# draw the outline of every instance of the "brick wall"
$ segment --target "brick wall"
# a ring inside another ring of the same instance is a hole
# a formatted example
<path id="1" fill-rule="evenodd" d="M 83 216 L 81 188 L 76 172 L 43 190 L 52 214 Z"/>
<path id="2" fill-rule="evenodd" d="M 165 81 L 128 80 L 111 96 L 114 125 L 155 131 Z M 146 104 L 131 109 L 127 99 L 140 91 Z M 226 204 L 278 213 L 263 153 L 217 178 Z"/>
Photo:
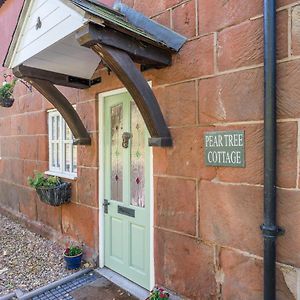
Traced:
<path id="1" fill-rule="evenodd" d="M 155 240 L 155 258 L 156 282 L 190 299 L 224 299 L 228 300 L 245 299 L 262 299 L 263 280 L 262 265 L 262 239 L 259 226 L 263 221 L 263 43 L 262 17 L 263 1 L 221 0 L 157 0 L 153 6 L 146 0 L 125 0 L 124 2 L 161 23 L 187 36 L 189 40 L 180 53 L 176 55 L 172 66 L 161 70 L 150 70 L 144 73 L 146 78 L 150 80 L 174 139 L 174 146 L 169 149 L 154 148 Z M 116 77 L 101 70 L 102 83 L 84 91 L 62 89 L 76 106 L 93 139 L 92 146 L 80 146 L 78 156 L 78 180 L 73 183 L 72 204 L 59 208 L 51 208 L 37 201 L 34 191 L 27 186 L 26 178 L 34 169 L 47 170 L 47 141 L 46 110 L 51 107 L 37 92 L 29 93 L 24 86 L 18 83 L 16 94 L 17 101 L 12 109 L 0 109 L 0 137 L 2 156 L 0 163 L 0 201 L 2 209 L 25 219 L 28 225 L 40 229 L 45 224 L 51 228 L 52 238 L 63 240 L 69 236 L 85 242 L 93 254 L 97 256 L 98 232 L 98 207 L 97 192 L 98 156 L 97 93 L 123 87 Z M 300 249 L 298 240 L 300 224 L 299 150 L 300 92 L 300 1 L 278 0 L 278 212 L 279 222 L 286 230 L 285 236 L 278 239 L 278 299 L 296 299 L 299 288 Z M 204 163 L 203 134 L 208 130 L 245 130 L 246 146 L 246 169 L 205 167 Z M 0 9 L 0 23 L 4 21 L 3 14 L 14 11 L 11 2 L 5 4 L 5 10 Z"/>

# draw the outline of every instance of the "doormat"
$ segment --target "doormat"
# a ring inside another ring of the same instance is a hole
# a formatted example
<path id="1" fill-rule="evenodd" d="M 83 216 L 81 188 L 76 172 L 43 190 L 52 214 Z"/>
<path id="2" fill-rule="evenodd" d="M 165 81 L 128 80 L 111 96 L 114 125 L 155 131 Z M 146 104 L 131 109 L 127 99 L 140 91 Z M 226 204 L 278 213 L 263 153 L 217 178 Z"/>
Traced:
<path id="1" fill-rule="evenodd" d="M 74 300 L 74 299 L 70 294 L 71 292 L 84 286 L 95 281 L 99 278 L 99 274 L 97 274 L 97 273 L 92 271 L 86 274 L 84 274 L 70 281 L 60 285 L 54 288 L 44 292 L 39 295 L 33 297 L 32 299 L 35 300 Z"/>
<path id="2" fill-rule="evenodd" d="M 105 278 L 101 277 L 90 284 L 84 286 L 84 287 L 77 289 L 71 293 L 72 298 L 67 298 L 65 299 L 86 300 L 136 300 L 138 299 Z"/>

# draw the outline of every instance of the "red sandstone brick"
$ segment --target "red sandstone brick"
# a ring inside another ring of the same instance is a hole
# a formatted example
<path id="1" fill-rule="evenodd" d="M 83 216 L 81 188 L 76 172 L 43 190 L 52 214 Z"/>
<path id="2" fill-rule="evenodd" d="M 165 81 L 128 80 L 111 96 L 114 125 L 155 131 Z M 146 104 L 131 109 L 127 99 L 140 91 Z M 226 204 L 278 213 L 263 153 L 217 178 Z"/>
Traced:
<path id="1" fill-rule="evenodd" d="M 26 188 L 22 189 L 20 197 L 20 212 L 32 221 L 35 221 L 37 218 L 37 212 L 36 197 L 36 193 L 34 190 L 24 189 Z"/>
<path id="2" fill-rule="evenodd" d="M 278 118 L 298 118 L 300 115 L 300 107 L 298 104 L 300 97 L 300 91 L 298 83 L 300 79 L 300 75 L 299 71 L 300 65 L 300 61 L 296 60 L 297 61 L 286 62 L 288 63 L 282 63 L 278 65 L 277 86 L 278 114 Z"/>
<path id="3" fill-rule="evenodd" d="M 214 68 L 213 64 L 214 43 L 214 39 L 213 35 L 208 35 L 188 42 L 184 45 L 182 49 L 178 54 L 173 57 L 173 61 L 172 66 L 159 70 L 152 70 L 145 73 L 152 76 L 153 86 L 163 84 L 179 81 L 183 80 L 190 79 L 212 74 Z"/>
<path id="4" fill-rule="evenodd" d="M 24 136 L 26 137 L 21 137 L 19 138 L 20 144 L 20 158 L 23 159 L 37 160 L 38 142 L 38 137 L 36 136 Z"/>
<path id="5" fill-rule="evenodd" d="M 43 103 L 41 94 L 38 92 L 34 90 L 32 93 L 23 95 L 23 96 L 18 97 L 17 101 L 18 102 L 13 105 L 18 105 L 18 112 L 20 113 L 24 113 L 29 112 L 38 111 L 42 110 Z"/>
<path id="6" fill-rule="evenodd" d="M 76 110 L 82 121 L 84 125 L 88 131 L 95 131 L 97 130 L 98 120 L 98 106 L 96 101 L 89 101 L 91 102 L 78 103 L 76 106 Z"/>
<path id="7" fill-rule="evenodd" d="M 155 196 L 156 226 L 162 227 L 196 236 L 196 218 L 197 213 L 196 209 L 197 205 L 196 200 L 196 180 L 190 180 L 162 177 L 155 177 Z"/>
<path id="8" fill-rule="evenodd" d="M 200 205 L 199 211 L 200 215 L 200 237 L 205 240 L 216 242 L 217 244 L 229 246 L 255 254 L 262 255 L 262 241 L 261 232 L 259 227 L 263 219 L 263 189 L 259 187 L 238 185 L 226 185 L 219 183 L 214 183 L 205 181 L 201 181 L 199 193 Z"/>
<path id="9" fill-rule="evenodd" d="M 40 172 L 44 172 L 49 170 L 49 165 L 48 161 L 37 161 L 37 170 Z"/>
<path id="10" fill-rule="evenodd" d="M 3 197 L 2 201 L 1 205 L 2 204 L 6 207 L 13 210 L 13 211 L 18 213 L 20 208 L 20 207 L 19 203 L 22 192 L 22 188 L 19 186 L 13 184 L 7 183 L 5 183 L 4 186 L 1 187 L 1 197 Z M 3 195 L 2 193 L 3 190 Z"/>
<path id="11" fill-rule="evenodd" d="M 220 262 L 221 271 L 224 275 L 224 280 L 222 286 L 222 299 L 227 300 L 238 299 L 242 300 L 243 299 L 252 300 L 263 299 L 263 265 L 262 260 L 258 260 L 252 257 L 248 257 L 228 249 L 221 249 Z M 283 271 L 279 268 L 277 268 L 276 280 L 277 284 L 277 292 L 276 299 L 281 300 L 294 300 L 295 296 L 289 289 L 285 281 Z"/>
<path id="12" fill-rule="evenodd" d="M 57 207 L 51 206 L 42 202 L 37 196 L 37 202 L 36 200 L 37 206 L 37 220 L 51 227 L 60 232 L 62 231 L 62 208 L 61 206 Z"/>
<path id="13" fill-rule="evenodd" d="M 252 17 L 262 14 L 263 8 L 263 2 L 259 0 L 248 1 L 240 0 L 230 0 L 226 1 L 214 0 L 198 0 L 199 16 L 199 31 L 201 34 L 216 31 L 232 25 L 240 23 Z"/>
<path id="14" fill-rule="evenodd" d="M 158 284 L 166 287 L 177 292 L 181 295 L 193 300 L 204 299 L 214 299 L 216 293 L 215 286 L 213 262 L 213 249 L 200 243 L 196 239 L 157 229 L 155 232 L 155 265 L 156 275 L 155 277 Z"/>
<path id="15" fill-rule="evenodd" d="M 19 185 L 23 184 L 23 175 L 24 165 L 24 161 L 19 159 L 12 159 L 11 161 L 11 165 L 10 180 L 15 184 L 19 184 Z"/>
<path id="16" fill-rule="evenodd" d="M 34 171 L 37 170 L 37 163 L 36 161 L 28 160 L 24 160 L 23 173 L 23 183 L 21 183 L 25 186 L 28 186 L 28 177 L 32 177 L 34 175 Z"/>
<path id="17" fill-rule="evenodd" d="M 23 115 L 15 115 L 11 117 L 11 135 L 23 135 L 27 133 L 28 129 L 28 122 L 27 115 L 25 114 Z"/>
<path id="18" fill-rule="evenodd" d="M 277 7 L 281 7 L 287 5 L 295 3 L 297 3 L 297 1 L 295 0 L 277 0 Z"/>
<path id="19" fill-rule="evenodd" d="M 98 207 L 98 170 L 94 168 L 78 168 L 77 193 L 77 201 L 80 203 L 91 206 L 96 207 Z"/>
<path id="20" fill-rule="evenodd" d="M 167 27 L 171 28 L 171 24 L 170 11 L 168 10 L 163 13 L 152 18 L 152 19 L 158 23 Z"/>
<path id="21" fill-rule="evenodd" d="M 2 44 L 1 42 L 0 53 L 0 63 L 1 67 L 6 54 L 12 34 L 13 34 L 15 26 L 17 22 L 19 13 L 22 7 L 23 1 L 24 0 L 16 0 L 14 1 L 6 1 L 2 7 L 1 6 L 0 17 L 0 28 L 2 28 L 1 33 L 1 38 Z M 2 45 L 3 41 L 6 43 Z"/>
<path id="22" fill-rule="evenodd" d="M 79 93 L 79 89 L 66 87 L 62 86 L 58 86 L 58 88 L 63 95 L 67 98 L 70 103 L 74 105 L 75 104 L 78 102 Z"/>
<path id="23" fill-rule="evenodd" d="M 201 128 L 188 127 L 186 128 L 175 128 L 171 130 L 171 132 L 173 139 L 173 147 L 166 149 L 154 149 L 154 174 L 159 175 L 169 175 L 182 176 L 203 179 L 211 179 L 215 177 L 216 173 L 215 168 L 208 168 L 204 166 L 203 132 Z"/>
<path id="24" fill-rule="evenodd" d="M 46 134 L 48 133 L 47 126 L 47 113 L 45 112 L 36 112 L 38 113 L 34 113 L 26 114 L 27 120 L 27 131 L 26 133 L 30 135 L 42 134 Z M 22 126 L 22 124 L 19 125 Z"/>
<path id="25" fill-rule="evenodd" d="M 134 3 L 133 8 L 147 16 L 152 16 L 160 13 L 166 9 L 166 5 L 164 0 L 156 0 L 155 3 L 156 4 L 149 5 L 149 2 L 141 1 L 134 1 Z"/>
<path id="26" fill-rule="evenodd" d="M 11 163 L 10 159 L 4 158 L 2 155 L 0 162 L 0 179 L 4 179 L 6 178 L 6 174 L 11 171 L 10 161 Z"/>
<path id="27" fill-rule="evenodd" d="M 220 122 L 229 122 L 242 121 L 263 120 L 263 72 L 262 68 L 257 68 L 257 69 L 242 71 L 215 77 L 208 79 L 199 80 L 199 116 L 200 124 L 206 124 Z"/>
<path id="28" fill-rule="evenodd" d="M 277 210 L 278 220 L 278 224 L 285 229 L 285 234 L 278 239 L 277 256 L 279 261 L 285 263 L 292 265 L 298 268 L 300 267 L 299 244 L 300 213 L 300 205 L 299 200 L 300 194 L 299 190 L 290 190 L 278 189 L 277 193 L 278 197 L 278 206 Z"/>
<path id="29" fill-rule="evenodd" d="M 292 50 L 292 55 L 299 55 L 300 51 L 300 7 L 299 5 L 292 8 L 292 47 L 291 52 Z"/>
<path id="30" fill-rule="evenodd" d="M 245 22 L 236 26 L 225 29 L 218 34 L 218 67 L 220 71 L 247 66 L 255 64 L 259 64 L 263 62 L 263 21 L 262 18 Z M 278 32 L 277 36 L 278 42 L 278 60 L 288 56 L 288 45 L 287 41 L 288 35 L 288 15 L 287 11 L 282 11 L 278 13 L 277 21 L 278 19 Z"/>
<path id="31" fill-rule="evenodd" d="M 81 146 L 77 147 L 78 154 L 77 155 L 77 160 L 78 166 L 93 167 L 97 167 L 98 165 L 98 135 L 97 133 L 93 133 L 91 134 L 92 144 L 88 146 Z"/>
<path id="32" fill-rule="evenodd" d="M 173 28 L 175 31 L 185 36 L 186 37 L 190 38 L 196 35 L 196 14 L 195 1 L 197 0 L 193 0 L 191 1 L 183 4 L 174 8 L 173 13 L 172 11 Z"/>
<path id="33" fill-rule="evenodd" d="M 6 136 L 11 134 L 11 118 L 9 117 L 5 118 L 1 118 L 0 121 L 0 137 Z"/>
<path id="34" fill-rule="evenodd" d="M 17 158 L 19 158 L 20 154 L 20 142 L 22 139 L 21 137 L 15 138 L 17 137 L 7 137 L 0 139 L 2 140 L 1 147 L 1 153 L 0 153 L 2 157 Z"/>
<path id="35" fill-rule="evenodd" d="M 189 82 L 165 87 L 153 88 L 155 94 L 165 119 L 168 126 L 181 126 L 192 125 L 196 123 L 196 117 L 197 105 L 196 86 L 195 82 Z"/>
<path id="36" fill-rule="evenodd" d="M 38 136 L 38 155 L 37 159 L 41 161 L 48 161 L 49 159 L 49 150 L 48 135 L 41 135 L 43 136 Z"/>
<path id="37" fill-rule="evenodd" d="M 84 243 L 88 246 L 92 248 L 97 249 L 98 245 L 98 210 L 78 204 L 70 203 L 62 206 L 62 223 L 63 233 L 69 235 L 75 239 Z"/>
<path id="38" fill-rule="evenodd" d="M 134 3 L 135 0 L 125 0 L 121 2 L 130 7 L 133 7 Z"/>
<path id="39" fill-rule="evenodd" d="M 111 6 L 112 7 L 115 2 L 115 0 L 103 0 L 99 1 L 99 2 L 108 6 Z"/>

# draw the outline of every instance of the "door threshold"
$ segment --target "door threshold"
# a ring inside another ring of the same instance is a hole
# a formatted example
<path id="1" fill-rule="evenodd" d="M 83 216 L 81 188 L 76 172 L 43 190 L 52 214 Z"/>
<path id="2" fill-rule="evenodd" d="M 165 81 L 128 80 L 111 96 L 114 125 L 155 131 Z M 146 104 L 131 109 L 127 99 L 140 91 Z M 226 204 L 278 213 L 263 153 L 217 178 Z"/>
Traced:
<path id="1" fill-rule="evenodd" d="M 126 278 L 119 274 L 105 267 L 103 268 L 99 268 L 95 270 L 96 272 L 107 279 L 121 288 L 128 292 L 132 295 L 141 300 L 145 300 L 149 295 L 149 291 L 140 286 Z"/>

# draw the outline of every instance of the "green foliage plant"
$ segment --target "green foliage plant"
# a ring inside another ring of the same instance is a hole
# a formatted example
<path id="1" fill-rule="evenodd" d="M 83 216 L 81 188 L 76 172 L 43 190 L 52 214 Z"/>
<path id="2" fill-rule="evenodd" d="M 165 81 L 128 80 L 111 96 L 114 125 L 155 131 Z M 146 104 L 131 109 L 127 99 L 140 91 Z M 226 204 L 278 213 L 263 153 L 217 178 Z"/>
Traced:
<path id="1" fill-rule="evenodd" d="M 28 178 L 28 184 L 32 187 L 36 189 L 39 188 L 49 188 L 57 186 L 61 184 L 59 177 L 53 176 L 45 176 L 43 173 L 37 172 L 36 171 L 33 178 L 31 177 Z"/>
<path id="2" fill-rule="evenodd" d="M 71 257 L 74 256 L 80 255 L 82 253 L 82 249 L 78 246 L 69 246 L 71 247 L 67 247 L 65 250 L 64 255 L 67 256 Z"/>
<path id="3" fill-rule="evenodd" d="M 154 290 L 151 290 L 150 295 L 147 299 L 152 300 L 158 300 L 169 299 L 170 296 L 168 292 L 166 292 L 163 288 L 156 286 L 152 289 Z"/>
<path id="4" fill-rule="evenodd" d="M 14 88 L 16 84 L 17 80 L 18 79 L 14 79 L 11 83 L 6 83 L 1 87 L 0 88 L 0 99 L 7 99 L 12 98 Z"/>

